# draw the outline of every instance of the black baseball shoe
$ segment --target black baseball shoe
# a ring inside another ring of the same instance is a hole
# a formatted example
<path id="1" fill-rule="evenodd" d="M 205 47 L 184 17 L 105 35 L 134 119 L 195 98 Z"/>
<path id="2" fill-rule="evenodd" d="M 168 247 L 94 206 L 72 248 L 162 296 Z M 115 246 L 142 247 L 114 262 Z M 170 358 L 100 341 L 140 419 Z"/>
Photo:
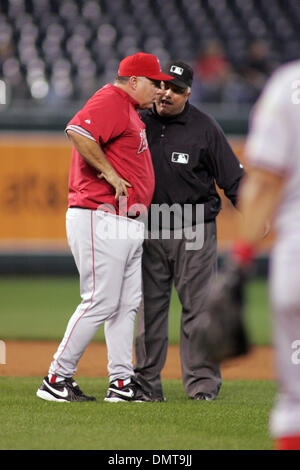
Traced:
<path id="1" fill-rule="evenodd" d="M 111 383 L 109 387 L 106 395 L 104 401 L 113 403 L 116 402 L 150 402 L 155 401 L 143 390 L 141 386 L 132 379 L 129 384 L 118 387 L 115 383 Z M 117 382 L 123 382 L 122 380 Z"/>
<path id="2" fill-rule="evenodd" d="M 217 395 L 214 393 L 203 392 L 199 392 L 192 398 L 195 400 L 202 400 L 211 401 L 216 400 Z"/>
<path id="3" fill-rule="evenodd" d="M 154 402 L 166 402 L 166 398 L 163 396 L 155 396 L 151 394 L 150 395 L 151 401 Z"/>
<path id="4" fill-rule="evenodd" d="M 97 399 L 92 396 L 88 396 L 83 393 L 73 378 L 66 378 L 62 381 L 50 383 L 48 376 L 46 376 L 37 392 L 36 396 L 47 401 L 64 402 L 75 402 L 94 401 Z"/>

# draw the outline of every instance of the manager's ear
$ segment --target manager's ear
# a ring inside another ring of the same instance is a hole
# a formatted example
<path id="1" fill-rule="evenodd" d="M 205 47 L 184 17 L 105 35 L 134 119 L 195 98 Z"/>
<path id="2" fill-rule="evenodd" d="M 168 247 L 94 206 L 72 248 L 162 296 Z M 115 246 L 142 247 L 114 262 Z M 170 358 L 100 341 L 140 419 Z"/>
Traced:
<path id="1" fill-rule="evenodd" d="M 132 90 L 136 90 L 137 86 L 138 78 L 137 76 L 130 76 L 128 83 L 129 85 Z"/>

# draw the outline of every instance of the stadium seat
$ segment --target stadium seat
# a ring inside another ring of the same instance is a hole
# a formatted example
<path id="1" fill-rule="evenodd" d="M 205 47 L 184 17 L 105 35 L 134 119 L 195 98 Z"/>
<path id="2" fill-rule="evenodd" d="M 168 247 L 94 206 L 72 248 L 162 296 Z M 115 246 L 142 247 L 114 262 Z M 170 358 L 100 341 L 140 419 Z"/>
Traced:
<path id="1" fill-rule="evenodd" d="M 219 41 L 234 73 L 239 75 L 239 80 L 244 80 L 241 68 L 247 62 L 250 45 L 256 41 L 264 41 L 268 50 L 267 60 L 274 65 L 299 57 L 300 41 L 300 2 L 296 0 L 272 0 L 272 9 L 268 0 L 105 0 L 2 0 L 0 4 L 0 77 L 7 82 L 11 93 L 12 101 L 22 99 L 48 102 L 53 105 L 61 100 L 84 100 L 95 90 L 104 84 L 108 79 L 113 80 L 118 62 L 125 56 L 141 50 L 158 55 L 162 65 L 172 58 L 180 58 L 196 66 L 202 46 L 208 41 Z"/>

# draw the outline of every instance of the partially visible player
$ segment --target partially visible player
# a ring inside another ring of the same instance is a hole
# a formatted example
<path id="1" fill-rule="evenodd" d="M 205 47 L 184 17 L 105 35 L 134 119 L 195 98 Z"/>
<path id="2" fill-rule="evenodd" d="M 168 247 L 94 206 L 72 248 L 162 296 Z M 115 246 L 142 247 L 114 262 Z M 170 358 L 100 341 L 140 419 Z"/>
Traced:
<path id="1" fill-rule="evenodd" d="M 239 266 L 246 266 L 252 259 L 264 229 L 265 220 L 274 220 L 276 239 L 271 255 L 270 274 L 270 299 L 273 312 L 273 336 L 274 340 L 276 368 L 278 380 L 278 398 L 271 415 L 270 430 L 276 441 L 276 447 L 281 450 L 288 449 L 300 450 L 300 130 L 300 60 L 280 67 L 271 78 L 254 109 L 250 131 L 246 145 L 246 156 L 249 168 L 248 177 L 242 187 L 240 197 L 240 207 L 242 215 L 239 236 L 233 247 L 233 257 Z"/>
<path id="2" fill-rule="evenodd" d="M 97 91 L 69 123 L 66 129 L 73 145 L 69 182 L 69 201 L 66 222 L 68 241 L 80 275 L 80 292 L 82 301 L 70 319 L 64 337 L 55 354 L 48 373 L 36 395 L 47 401 L 88 401 L 94 398 L 85 395 L 73 379 L 79 360 L 101 324 L 105 321 L 105 334 L 108 353 L 108 368 L 110 384 L 105 400 L 109 402 L 130 401 L 151 401 L 134 380 L 132 354 L 135 316 L 141 299 L 141 261 L 144 225 L 130 213 L 131 207 L 138 204 L 147 208 L 151 201 L 154 188 L 154 176 L 150 153 L 148 148 L 144 124 L 140 118 L 136 108 L 145 109 L 152 106 L 157 90 L 157 82 L 173 78 L 161 72 L 158 60 L 153 54 L 138 53 L 122 59 L 115 84 L 109 84 Z M 120 204 L 122 195 L 127 197 L 127 211 Z"/>

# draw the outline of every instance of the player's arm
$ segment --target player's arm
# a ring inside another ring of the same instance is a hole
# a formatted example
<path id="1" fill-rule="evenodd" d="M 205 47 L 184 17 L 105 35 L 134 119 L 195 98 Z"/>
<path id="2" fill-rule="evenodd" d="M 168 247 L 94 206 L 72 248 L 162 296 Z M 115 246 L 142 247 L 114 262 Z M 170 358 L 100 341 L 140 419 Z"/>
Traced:
<path id="1" fill-rule="evenodd" d="M 67 130 L 67 133 L 73 145 L 81 156 L 92 166 L 99 172 L 100 178 L 103 178 L 116 189 L 115 196 L 117 200 L 123 195 L 128 196 L 127 187 L 131 187 L 130 183 L 119 177 L 114 169 L 106 157 L 100 145 L 96 142 L 72 130 Z"/>
<path id="2" fill-rule="evenodd" d="M 249 170 L 248 175 L 242 183 L 241 186 L 238 206 L 242 216 L 239 220 L 239 238 L 249 245 L 255 246 L 261 239 L 265 230 L 266 220 L 272 221 L 278 205 L 285 178 L 277 173 L 273 173 L 263 169 L 254 168 Z"/>

